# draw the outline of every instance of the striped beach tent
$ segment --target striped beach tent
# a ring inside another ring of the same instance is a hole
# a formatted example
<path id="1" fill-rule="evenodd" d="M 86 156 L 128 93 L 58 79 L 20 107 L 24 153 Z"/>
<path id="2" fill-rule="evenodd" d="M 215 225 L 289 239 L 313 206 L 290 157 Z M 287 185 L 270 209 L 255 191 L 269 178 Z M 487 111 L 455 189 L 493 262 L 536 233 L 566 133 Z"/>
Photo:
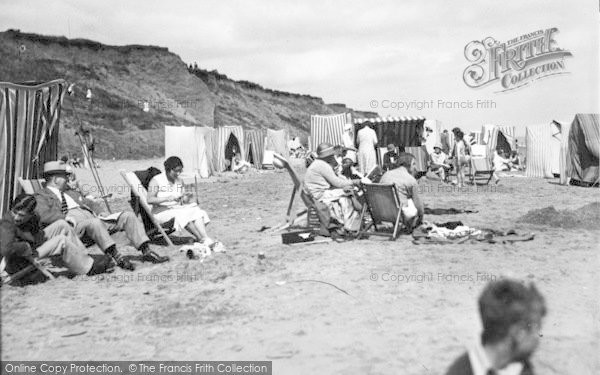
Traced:
<path id="1" fill-rule="evenodd" d="M 487 145 L 488 154 L 491 158 L 495 150 L 502 149 L 505 151 L 512 151 L 515 146 L 515 126 L 509 126 L 489 125 L 489 124 L 482 127 L 483 138 Z"/>
<path id="2" fill-rule="evenodd" d="M 389 144 L 393 144 L 397 146 L 410 147 L 414 147 L 421 146 L 424 127 L 425 118 L 420 116 L 414 117 L 407 116 L 405 117 L 369 118 L 355 119 L 355 126 L 361 127 L 365 125 L 372 127 L 376 132 L 378 140 L 378 147 L 385 147 Z"/>
<path id="3" fill-rule="evenodd" d="M 526 155 L 526 175 L 529 177 L 553 178 L 555 174 L 560 174 L 560 152 L 564 127 L 563 123 L 557 121 L 553 121 L 548 124 L 531 125 L 526 127 L 526 144 L 527 148 Z"/>
<path id="4" fill-rule="evenodd" d="M 327 142 L 333 145 L 343 145 L 343 140 L 344 126 L 346 123 L 346 114 L 342 113 L 343 114 L 325 115 L 311 115 L 311 123 L 309 143 L 309 148 L 315 150 L 318 145 L 324 142 Z"/>
<path id="5" fill-rule="evenodd" d="M 600 176 L 599 170 L 600 144 L 600 123 L 598 114 L 577 114 L 572 122 L 568 133 L 568 137 L 564 137 L 561 147 L 561 183 L 583 186 L 590 186 L 598 183 Z"/>
<path id="6" fill-rule="evenodd" d="M 208 178 L 212 173 L 212 160 L 213 152 L 209 141 L 212 137 L 213 129 L 208 127 L 182 126 L 165 126 L 165 157 L 176 156 L 183 161 L 185 174 L 195 175 L 204 178 Z"/>
<path id="7" fill-rule="evenodd" d="M 246 130 L 244 134 L 244 146 L 246 154 L 245 159 L 255 166 L 255 168 L 260 169 L 262 168 L 262 164 L 263 156 L 265 145 L 265 132 L 261 129 L 254 129 L 252 130 Z"/>
<path id="8" fill-rule="evenodd" d="M 222 172 L 227 170 L 227 165 L 226 160 L 230 160 L 232 158 L 234 150 L 240 152 L 243 161 L 246 155 L 244 147 L 244 132 L 242 126 L 223 126 L 215 129 L 212 137 L 213 147 L 213 168 L 215 172 Z"/>
<path id="9" fill-rule="evenodd" d="M 63 79 L 42 83 L 32 83 L 16 84 L 4 82 L 0 82 L 0 174 L 0 213 L 6 212 L 10 202 L 18 194 L 18 178 L 28 179 L 41 178 L 45 161 L 58 160 L 58 147 L 59 123 L 63 98 L 66 91 L 66 83 Z"/>

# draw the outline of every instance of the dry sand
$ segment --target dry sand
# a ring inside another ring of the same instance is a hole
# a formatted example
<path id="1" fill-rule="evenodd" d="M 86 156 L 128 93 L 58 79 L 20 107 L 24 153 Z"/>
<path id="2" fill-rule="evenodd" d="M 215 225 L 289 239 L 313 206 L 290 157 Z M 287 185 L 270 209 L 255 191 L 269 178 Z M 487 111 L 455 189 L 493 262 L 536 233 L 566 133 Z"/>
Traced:
<path id="1" fill-rule="evenodd" d="M 214 255 L 203 263 L 188 260 L 179 251 L 152 245 L 158 250 L 172 256 L 172 261 L 164 265 L 139 264 L 135 272 L 117 271 L 110 275 L 72 279 L 64 277 L 36 286 L 2 288 L 2 360 L 273 360 L 274 374 L 440 374 L 481 330 L 475 302 L 487 279 L 507 275 L 535 282 L 547 299 L 549 313 L 544 322 L 541 344 L 532 361 L 540 374 L 593 374 L 599 372 L 598 243 L 600 231 L 556 228 L 514 222 L 530 210 L 552 205 L 557 209 L 575 208 L 599 200 L 599 190 L 561 186 L 546 180 L 511 176 L 490 189 L 459 191 L 426 179 L 419 182 L 429 207 L 452 207 L 479 210 L 475 214 L 429 217 L 433 221 L 462 220 L 466 225 L 536 232 L 535 241 L 511 244 L 413 245 L 407 236 L 392 242 L 379 238 L 358 241 L 295 246 L 282 245 L 280 236 L 258 231 L 263 226 L 273 227 L 283 220 L 291 189 L 289 176 L 280 170 L 239 176 L 225 174 L 199 183 L 201 204 L 211 215 L 210 233 L 227 245 L 228 253 Z M 103 162 L 100 171 L 104 183 L 120 197 L 127 195 L 117 170 L 160 166 L 160 160 Z M 87 184 L 93 183 L 88 172 L 80 171 L 78 176 Z M 125 198 L 111 202 L 116 208 L 128 208 Z M 347 292 L 348 296 L 332 286 L 311 280 L 328 282 Z M 136 255 L 134 248 L 125 246 L 124 253 Z M 262 261 L 256 256 L 260 250 L 267 255 Z M 127 243 L 122 233 L 118 235 L 119 243 Z"/>

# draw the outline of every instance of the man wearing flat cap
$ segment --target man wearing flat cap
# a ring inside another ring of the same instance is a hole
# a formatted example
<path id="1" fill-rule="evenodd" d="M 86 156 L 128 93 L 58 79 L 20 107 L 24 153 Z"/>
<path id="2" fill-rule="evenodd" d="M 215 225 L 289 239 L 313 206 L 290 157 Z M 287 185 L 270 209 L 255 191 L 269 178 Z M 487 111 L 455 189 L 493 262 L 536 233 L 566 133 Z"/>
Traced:
<path id="1" fill-rule="evenodd" d="M 344 229 L 348 231 L 357 231 L 360 225 L 358 212 L 354 207 L 352 200 L 354 185 L 359 185 L 361 180 L 350 180 L 336 176 L 335 169 L 337 165 L 335 147 L 328 143 L 322 143 L 317 148 L 317 158 L 307 169 L 304 179 L 303 190 L 316 200 L 325 204 L 330 210 L 331 217 L 343 225 Z"/>
<path id="2" fill-rule="evenodd" d="M 68 175 L 65 163 L 57 161 L 44 163 L 44 177 L 46 181 L 46 187 L 35 194 L 37 204 L 36 211 L 40 218 L 41 225 L 46 226 L 58 220 L 64 219 L 74 226 L 75 231 L 80 238 L 85 235 L 93 240 L 103 252 L 113 257 L 119 267 L 128 270 L 134 270 L 135 266 L 127 259 L 123 257 L 117 249 L 116 244 L 110 236 L 109 231 L 125 231 L 128 238 L 143 255 L 143 260 L 155 263 L 161 263 L 169 259 L 160 256 L 149 248 L 149 240 L 142 225 L 133 212 L 123 211 L 115 220 L 101 220 L 84 202 L 81 196 L 77 197 L 66 193 Z"/>

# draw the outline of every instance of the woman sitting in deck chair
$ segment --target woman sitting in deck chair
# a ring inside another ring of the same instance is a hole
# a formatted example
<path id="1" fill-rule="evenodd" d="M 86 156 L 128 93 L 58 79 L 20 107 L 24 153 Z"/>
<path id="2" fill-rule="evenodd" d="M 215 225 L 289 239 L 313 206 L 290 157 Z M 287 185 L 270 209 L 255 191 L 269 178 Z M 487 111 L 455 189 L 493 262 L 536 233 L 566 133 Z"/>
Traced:
<path id="1" fill-rule="evenodd" d="M 212 240 L 208 235 L 205 227 L 210 221 L 207 213 L 196 205 L 190 203 L 192 197 L 192 193 L 184 193 L 184 185 L 179 176 L 183 170 L 183 163 L 178 157 L 172 156 L 164 161 L 165 172 L 152 178 L 149 184 L 147 202 L 153 206 L 152 213 L 159 222 L 163 223 L 175 218 L 175 229 L 179 231 L 185 229 L 193 235 L 197 241 L 206 245 L 212 250 L 216 252 L 221 252 L 225 250 L 224 245 L 220 242 Z"/>
<path id="2" fill-rule="evenodd" d="M 327 143 L 321 143 L 317 149 L 317 158 L 307 169 L 304 179 L 304 191 L 309 194 L 312 198 L 325 204 L 330 210 L 331 217 L 343 225 L 344 229 L 349 232 L 358 231 L 360 226 L 360 216 L 358 210 L 354 207 L 357 203 L 353 202 L 353 198 L 354 185 L 359 185 L 361 180 L 357 179 L 351 180 L 337 176 L 334 169 L 337 165 L 334 147 Z"/>

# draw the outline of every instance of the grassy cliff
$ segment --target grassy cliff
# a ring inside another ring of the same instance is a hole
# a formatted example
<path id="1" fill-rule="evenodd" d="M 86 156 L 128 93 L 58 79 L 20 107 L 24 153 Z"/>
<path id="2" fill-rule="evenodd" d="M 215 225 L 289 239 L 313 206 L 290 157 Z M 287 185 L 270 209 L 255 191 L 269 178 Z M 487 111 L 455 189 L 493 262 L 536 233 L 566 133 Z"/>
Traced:
<path id="1" fill-rule="evenodd" d="M 66 96 L 63 105 L 60 143 L 61 153 L 78 152 L 78 141 L 74 134 L 79 121 L 93 130 L 97 143 L 97 158 L 144 158 L 164 155 L 164 125 L 203 126 L 240 125 L 247 129 L 257 128 L 286 129 L 292 134 L 306 138 L 309 131 L 310 115 L 344 112 L 345 106 L 340 104 L 328 105 L 320 98 L 271 90 L 250 82 L 232 80 L 216 71 L 210 72 L 200 69 L 191 70 L 178 56 L 161 47 L 132 45 L 124 46 L 111 46 L 88 40 L 23 33 L 15 29 L 0 33 L 0 81 L 18 82 L 33 81 L 45 81 L 62 78 L 74 84 L 74 96 Z M 85 98 L 88 88 L 92 93 L 91 101 Z M 376 115 L 367 112 L 358 114 L 362 117 Z M 149 112 L 143 112 L 144 102 L 149 106 Z"/>

